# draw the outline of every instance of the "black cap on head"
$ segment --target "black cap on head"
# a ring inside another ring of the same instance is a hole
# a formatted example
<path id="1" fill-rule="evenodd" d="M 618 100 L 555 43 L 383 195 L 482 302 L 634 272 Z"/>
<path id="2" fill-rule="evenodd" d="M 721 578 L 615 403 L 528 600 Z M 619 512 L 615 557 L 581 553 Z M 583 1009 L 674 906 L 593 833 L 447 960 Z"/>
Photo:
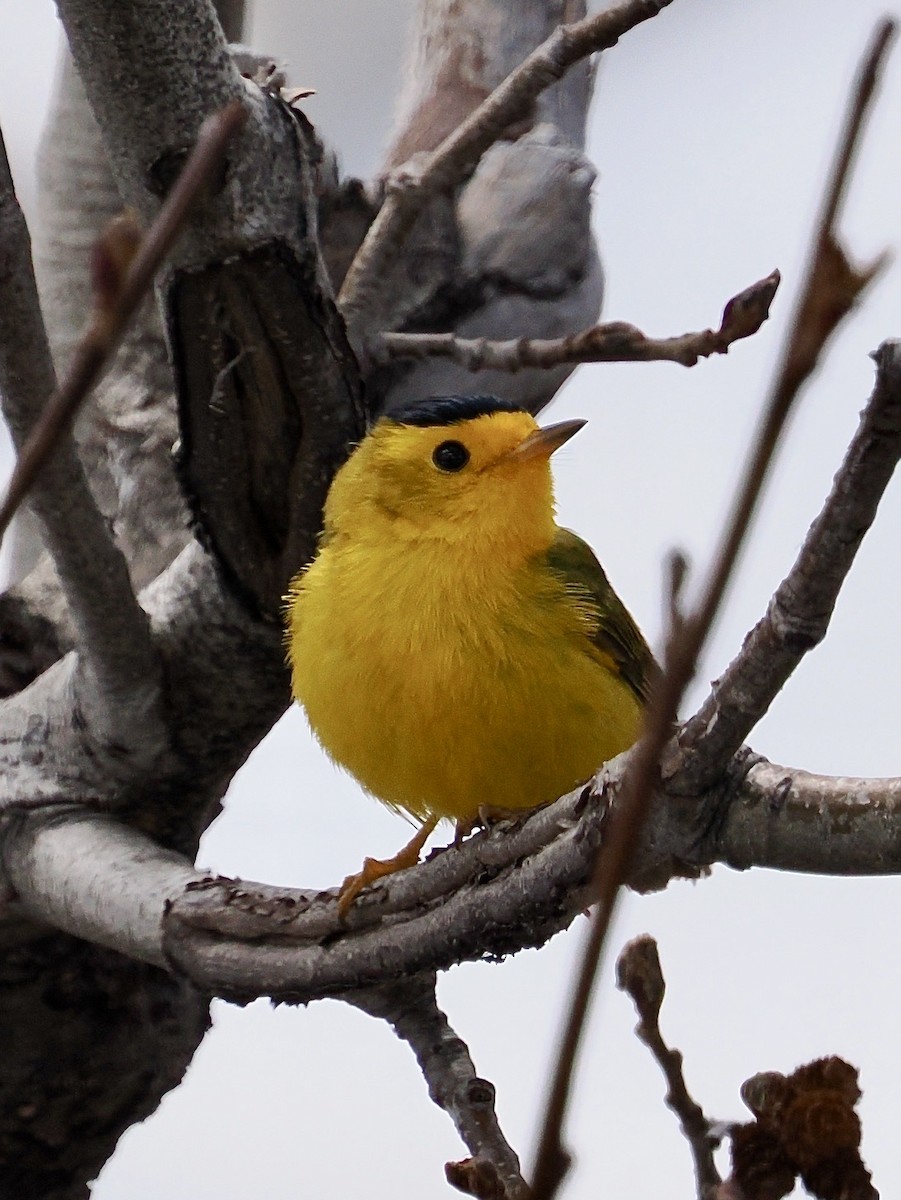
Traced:
<path id="1" fill-rule="evenodd" d="M 399 424 L 423 427 L 451 425 L 495 412 L 516 412 L 525 411 L 522 405 L 490 395 L 471 395 L 433 396 L 402 405 L 386 413 L 384 418 Z"/>

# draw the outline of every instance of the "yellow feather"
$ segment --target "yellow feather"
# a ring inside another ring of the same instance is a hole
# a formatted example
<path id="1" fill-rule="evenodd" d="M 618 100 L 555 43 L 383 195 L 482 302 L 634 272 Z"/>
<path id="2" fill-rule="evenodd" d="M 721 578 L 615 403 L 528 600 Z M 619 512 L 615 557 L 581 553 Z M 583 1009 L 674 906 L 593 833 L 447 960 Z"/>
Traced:
<path id="1" fill-rule="evenodd" d="M 642 704 L 610 648 L 594 634 L 606 618 L 585 591 L 549 565 L 548 554 L 557 537 L 549 457 L 557 442 L 546 446 L 531 415 L 499 406 L 453 424 L 416 424 L 382 419 L 337 475 L 328 497 L 324 538 L 315 562 L 293 582 L 289 598 L 287 639 L 294 691 L 324 749 L 382 801 L 423 821 L 433 817 L 469 822 L 483 805 L 526 810 L 557 797 L 587 779 L 601 763 L 631 745 L 638 732 Z M 432 454 L 449 440 L 461 443 L 470 456 L 462 470 L 438 468 Z M 649 664 L 650 655 L 621 605 L 619 611 Z M 531 437 L 529 454 L 516 451 Z"/>

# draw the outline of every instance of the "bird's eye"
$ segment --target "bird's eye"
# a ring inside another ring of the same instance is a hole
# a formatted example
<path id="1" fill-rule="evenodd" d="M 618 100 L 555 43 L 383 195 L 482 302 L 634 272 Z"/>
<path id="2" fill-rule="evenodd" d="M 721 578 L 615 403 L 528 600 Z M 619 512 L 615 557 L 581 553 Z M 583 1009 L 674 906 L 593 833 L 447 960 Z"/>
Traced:
<path id="1" fill-rule="evenodd" d="M 461 470 L 469 461 L 470 457 L 469 450 L 460 442 L 453 439 L 440 443 L 435 449 L 432 456 L 432 461 L 441 471 L 454 472 Z"/>

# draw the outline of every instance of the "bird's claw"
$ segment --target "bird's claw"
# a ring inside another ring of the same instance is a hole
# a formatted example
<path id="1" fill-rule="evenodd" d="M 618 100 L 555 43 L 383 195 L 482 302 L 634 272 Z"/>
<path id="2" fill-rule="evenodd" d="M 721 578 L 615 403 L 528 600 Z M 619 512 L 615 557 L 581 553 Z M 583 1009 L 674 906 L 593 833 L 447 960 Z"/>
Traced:
<path id="1" fill-rule="evenodd" d="M 339 890 L 338 899 L 338 913 L 341 920 L 345 920 L 356 898 L 365 887 L 384 877 L 417 864 L 421 850 L 437 823 L 437 819 L 430 819 L 420 828 L 412 839 L 393 857 L 383 860 L 366 857 L 359 872 L 346 877 Z"/>

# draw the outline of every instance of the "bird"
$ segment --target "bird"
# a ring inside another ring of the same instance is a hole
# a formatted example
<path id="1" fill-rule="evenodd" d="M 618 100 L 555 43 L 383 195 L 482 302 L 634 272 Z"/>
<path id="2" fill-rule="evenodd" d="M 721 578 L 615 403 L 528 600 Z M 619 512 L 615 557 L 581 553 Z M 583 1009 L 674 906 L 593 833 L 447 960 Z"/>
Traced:
<path id="1" fill-rule="evenodd" d="M 588 544 L 556 523 L 550 456 L 587 423 L 573 419 L 542 427 L 518 404 L 488 394 L 423 397 L 398 407 L 376 421 L 333 478 L 324 507 L 324 526 L 313 562 L 293 579 L 286 602 L 286 644 L 294 695 L 327 755 L 356 778 L 366 791 L 419 826 L 414 838 L 390 860 L 366 859 L 361 871 L 345 880 L 338 897 L 342 917 L 365 886 L 389 872 L 415 864 L 430 832 L 442 818 L 470 831 L 485 811 L 510 815 L 545 805 L 590 779 L 599 766 L 635 742 L 656 669 L 651 651 Z"/>

